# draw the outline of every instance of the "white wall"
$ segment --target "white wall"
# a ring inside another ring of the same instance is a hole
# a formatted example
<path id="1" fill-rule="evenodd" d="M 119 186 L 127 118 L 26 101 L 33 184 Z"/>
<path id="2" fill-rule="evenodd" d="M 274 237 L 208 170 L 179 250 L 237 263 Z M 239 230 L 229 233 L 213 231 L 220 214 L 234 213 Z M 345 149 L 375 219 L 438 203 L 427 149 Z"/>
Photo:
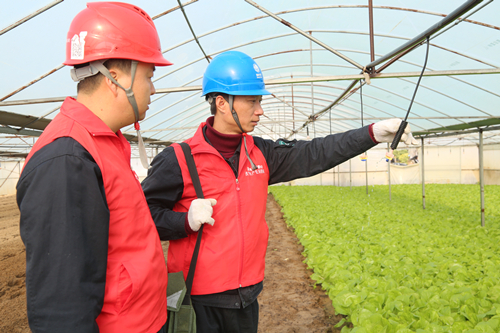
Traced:
<path id="1" fill-rule="evenodd" d="M 10 161 L 0 161 L 0 195 L 10 195 L 16 193 L 16 187 L 19 176 L 20 173 L 24 164 L 24 160 L 14 160 Z"/>
<path id="2" fill-rule="evenodd" d="M 461 184 L 474 184 L 479 183 L 479 152 L 477 146 L 424 146 L 424 177 L 426 183 L 446 184 L 450 183 Z M 341 165 L 316 176 L 300 179 L 290 182 L 290 185 L 321 185 L 364 186 L 366 182 L 365 163 L 358 156 L 351 159 L 351 167 L 347 161 Z M 367 151 L 368 175 L 368 185 L 389 185 L 389 175 L 388 164 L 385 160 L 386 148 L 380 146 Z M 422 162 L 421 147 L 412 148 L 419 157 L 419 163 L 415 165 L 401 166 L 391 164 L 390 169 L 391 184 L 420 184 L 422 180 Z M 484 172 L 486 185 L 500 185 L 500 145 L 484 145 Z"/>
<path id="3" fill-rule="evenodd" d="M 426 183 L 450 183 L 475 184 L 479 182 L 479 155 L 477 146 L 424 146 L 424 159 L 425 169 L 424 175 Z M 364 186 L 366 182 L 365 165 L 358 156 L 351 159 L 351 166 L 346 162 L 330 170 L 318 175 L 289 182 L 290 185 L 311 185 Z M 368 185 L 385 185 L 389 184 L 388 164 L 385 160 L 386 147 L 379 146 L 367 152 L 368 174 Z M 16 194 L 15 188 L 25 160 L 0 161 L 0 195 Z M 413 148 L 419 156 L 419 164 L 407 166 L 398 166 L 391 164 L 390 172 L 391 184 L 421 184 L 421 147 Z M 484 173 L 486 185 L 500 185 L 500 145 L 484 145 Z M 141 181 L 147 176 L 147 170 L 143 168 L 136 153 L 131 161 L 131 165 Z M 152 161 L 152 149 L 148 160 Z"/>

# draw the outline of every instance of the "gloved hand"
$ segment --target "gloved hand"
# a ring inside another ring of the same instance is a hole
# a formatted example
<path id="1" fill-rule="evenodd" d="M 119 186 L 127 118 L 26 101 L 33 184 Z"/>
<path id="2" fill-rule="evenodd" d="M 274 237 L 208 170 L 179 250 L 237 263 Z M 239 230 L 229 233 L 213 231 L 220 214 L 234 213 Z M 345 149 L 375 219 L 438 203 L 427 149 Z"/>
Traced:
<path id="1" fill-rule="evenodd" d="M 374 137 L 376 141 L 381 142 L 385 142 L 392 143 L 402 121 L 402 119 L 394 118 L 380 121 L 374 124 L 372 128 Z M 415 145 L 419 143 L 413 136 L 410 129 L 410 125 L 408 124 L 405 129 L 404 133 L 401 138 L 401 141 L 405 142 L 405 144 L 410 145 L 410 144 Z"/>
<path id="2" fill-rule="evenodd" d="M 188 213 L 188 220 L 190 228 L 194 231 L 198 231 L 203 223 L 207 223 L 213 226 L 214 220 L 212 217 L 213 209 L 212 207 L 218 202 L 214 199 L 194 199 L 191 203 Z"/>

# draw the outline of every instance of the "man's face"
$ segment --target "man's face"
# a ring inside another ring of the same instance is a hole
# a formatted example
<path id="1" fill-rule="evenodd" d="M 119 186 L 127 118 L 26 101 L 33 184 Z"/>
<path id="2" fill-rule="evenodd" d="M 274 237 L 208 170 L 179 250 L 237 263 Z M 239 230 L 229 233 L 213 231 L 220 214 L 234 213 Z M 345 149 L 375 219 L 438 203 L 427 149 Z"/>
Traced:
<path id="1" fill-rule="evenodd" d="M 261 116 L 264 114 L 263 110 L 261 106 L 262 96 L 235 96 L 234 99 L 233 107 L 237 114 L 241 125 L 245 133 L 252 132 L 259 121 Z"/>
<path id="2" fill-rule="evenodd" d="M 139 62 L 137 67 L 132 89 L 137 103 L 139 115 L 139 120 L 143 120 L 145 118 L 146 112 L 149 108 L 150 100 L 150 96 L 155 93 L 155 89 L 152 80 L 154 73 L 156 67 L 152 64 Z M 124 116 L 131 120 L 127 123 L 135 123 L 135 116 L 132 105 L 128 103 L 129 105 Z M 122 86 L 126 88 L 130 87 L 131 81 L 131 74 L 124 75 L 122 71 L 123 79 L 119 80 L 119 82 Z"/>
<path id="3" fill-rule="evenodd" d="M 139 113 L 139 120 L 143 120 L 145 118 L 146 112 L 149 108 L 150 100 L 150 96 L 155 93 L 155 88 L 152 81 L 152 77 L 154 76 L 155 66 L 151 64 L 139 62 L 137 68 L 136 74 L 133 85 L 134 96 L 135 96 L 137 102 Z"/>

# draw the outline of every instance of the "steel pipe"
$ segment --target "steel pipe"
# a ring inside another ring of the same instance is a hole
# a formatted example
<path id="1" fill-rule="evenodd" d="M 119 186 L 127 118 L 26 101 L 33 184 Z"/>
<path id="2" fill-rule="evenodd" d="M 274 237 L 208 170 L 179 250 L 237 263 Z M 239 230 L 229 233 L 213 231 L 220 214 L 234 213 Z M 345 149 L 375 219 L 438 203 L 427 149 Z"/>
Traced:
<path id="1" fill-rule="evenodd" d="M 41 8 L 29 15 L 5 28 L 0 31 L 0 36 L 9 31 L 22 24 L 40 14 L 58 4 L 62 2 L 64 0 L 56 0 L 49 4 L 44 7 Z"/>
<path id="2" fill-rule="evenodd" d="M 357 63 L 353 60 L 340 53 L 311 35 L 308 34 L 302 30 L 296 27 L 289 22 L 283 19 L 271 12 L 254 2 L 250 0 L 245 0 L 245 1 L 283 24 L 292 29 L 319 45 L 346 61 L 350 63 L 359 69 L 363 69 L 363 66 Z"/>
<path id="3" fill-rule="evenodd" d="M 484 227 L 485 225 L 485 212 L 484 191 L 484 170 L 483 149 L 483 133 L 482 129 L 479 129 L 479 158 L 480 180 L 480 189 L 481 211 L 481 226 Z"/>
<path id="4" fill-rule="evenodd" d="M 397 48 L 376 60 L 366 65 L 366 69 L 371 69 L 380 64 L 388 60 L 402 52 L 424 41 L 428 37 L 444 28 L 458 18 L 482 2 L 484 0 L 469 0 L 463 4 L 448 15 L 440 21 L 435 24 L 406 43 Z"/>
<path id="5" fill-rule="evenodd" d="M 319 77 L 290 78 L 271 80 L 265 80 L 265 85 L 295 84 L 298 83 L 323 82 L 330 81 L 357 80 L 356 81 L 364 78 L 363 74 L 353 74 L 351 75 L 325 76 Z M 480 69 L 458 70 L 428 71 L 423 73 L 424 77 L 440 76 L 461 75 L 495 74 L 500 74 L 500 68 L 493 68 L 491 69 Z M 66 97 L 54 97 L 52 98 L 26 99 L 24 100 L 6 101 L 0 102 L 0 106 L 8 106 L 32 104 L 44 103 L 63 102 Z M 373 79 L 411 77 L 418 77 L 421 72 L 401 72 L 397 73 L 384 73 L 376 74 L 371 77 Z M 202 86 L 187 86 L 189 87 L 161 88 L 156 90 L 156 94 L 163 93 L 184 92 L 202 90 Z M 322 110 L 314 115 L 318 115 L 326 110 Z M 329 109 L 330 107 L 325 108 Z"/>
<path id="6" fill-rule="evenodd" d="M 426 207 L 425 198 L 425 174 L 424 170 L 425 166 L 424 159 L 424 139 L 422 136 L 421 141 L 421 165 L 422 183 L 422 201 L 423 209 L 427 208 Z"/>

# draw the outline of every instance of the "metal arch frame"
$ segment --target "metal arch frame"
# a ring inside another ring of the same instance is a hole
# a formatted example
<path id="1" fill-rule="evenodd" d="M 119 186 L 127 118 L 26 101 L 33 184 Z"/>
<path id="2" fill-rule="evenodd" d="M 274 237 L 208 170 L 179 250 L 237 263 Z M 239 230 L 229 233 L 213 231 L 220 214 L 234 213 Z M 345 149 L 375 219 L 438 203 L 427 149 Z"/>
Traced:
<path id="1" fill-rule="evenodd" d="M 281 18 L 254 2 L 250 0 L 244 0 L 248 3 L 265 13 L 269 16 L 273 18 L 282 23 L 288 27 L 294 30 L 311 41 L 319 45 L 325 49 L 336 55 L 359 69 L 363 69 L 363 66 L 334 49 L 312 36 L 312 34 L 307 34 L 302 30 L 296 27 L 289 22 Z"/>
<path id="2" fill-rule="evenodd" d="M 331 120 L 333 121 L 359 121 L 359 117 L 354 117 L 350 118 L 332 118 Z M 376 121 L 382 119 L 379 117 L 364 117 L 364 120 L 371 120 Z M 317 120 L 319 124 L 320 123 L 322 122 L 325 123 L 331 121 L 328 119 L 322 118 Z M 426 117 L 410 117 L 407 119 L 411 119 L 424 120 L 428 118 Z M 270 121 L 261 121 L 258 123 L 267 124 L 272 124 L 279 121 L 272 122 Z M 165 131 L 172 130 L 174 130 L 169 128 L 165 128 L 163 129 L 153 130 L 159 132 L 165 130 Z M 433 117 L 430 119 L 449 119 L 446 117 Z M 293 120 L 289 119 L 285 121 L 288 122 L 300 122 L 300 120 Z M 478 119 L 478 117 L 470 116 L 469 117 L 465 117 L 463 118 L 474 119 Z M 487 119 L 495 119 L 499 117 L 497 117 L 490 117 Z M 485 118 L 481 118 L 479 119 L 483 119 Z"/>
<path id="3" fill-rule="evenodd" d="M 166 128 L 162 130 L 169 131 L 175 131 L 183 129 L 188 130 L 196 129 L 198 126 L 199 125 L 193 126 L 178 128 Z M 338 118 L 337 120 L 341 121 L 345 120 L 346 121 L 359 121 L 359 118 L 354 118 L 346 119 Z M 345 108 L 356 110 L 350 113 L 355 114 L 357 111 L 357 109 L 344 105 Z M 176 136 L 171 138 L 171 140 L 175 139 L 182 136 L 186 131 Z M 275 121 L 270 123 L 278 124 L 283 127 L 286 128 L 284 125 L 279 123 L 279 121 Z M 355 127 L 349 126 L 344 126 L 343 130 L 350 129 L 354 128 Z M 369 106 L 380 112 L 387 113 L 387 112 L 378 109 L 371 106 Z M 261 123 L 262 125 L 267 124 L 270 122 L 262 121 Z M 371 119 L 383 119 L 385 118 L 379 117 L 374 117 Z M 303 103 L 310 104 L 310 102 L 300 102 Z M 309 97 L 305 96 L 304 99 L 309 99 Z M 324 93 L 328 95 L 332 95 L 333 94 Z M 300 122 L 300 120 L 298 120 L 294 122 Z M 269 102 L 272 103 L 279 103 L 277 102 Z M 290 120 L 285 121 L 290 123 Z M 446 119 L 448 118 L 446 117 L 442 117 Z M 149 130 L 145 130 L 146 133 Z M 166 136 L 164 136 L 160 138 L 164 138 Z M 318 105 L 320 105 L 319 102 Z M 198 119 L 202 117 L 197 118 Z M 320 99 L 323 100 L 325 99 Z"/>
<path id="4" fill-rule="evenodd" d="M 310 105 L 313 103 L 306 100 L 311 100 L 309 96 L 296 95 L 294 96 L 301 99 L 296 102 L 296 104 L 301 104 Z M 332 99 L 318 98 L 317 99 L 317 100 L 322 101 L 327 103 L 323 104 L 325 103 L 314 103 L 319 106 L 324 107 L 324 105 L 328 105 L 328 102 Z M 345 108 L 354 110 L 356 110 L 348 113 L 356 114 L 359 113 L 358 110 L 348 105 L 343 105 Z M 276 104 L 276 102 L 272 102 L 272 101 L 264 104 L 266 107 L 266 112 L 268 112 L 274 108 L 273 107 L 269 108 L 267 106 L 269 105 Z M 338 97 L 338 95 L 323 92 L 320 94 L 334 97 Z M 390 116 L 393 117 L 395 116 L 386 112 L 378 109 L 374 107 L 370 106 L 373 109 L 377 110 L 379 112 L 386 113 Z M 382 117 L 378 117 L 378 119 L 385 119 Z M 302 90 L 301 92 L 307 92 L 306 90 Z M 350 127 L 351 130 L 354 127 Z M 309 117 L 308 115 L 306 119 Z M 299 121 L 301 120 L 296 120 Z"/>
<path id="5" fill-rule="evenodd" d="M 14 23 L 1 30 L 0 31 L 0 36 L 9 31 L 26 22 L 58 4 L 64 1 L 65 0 L 57 0 L 39 9 Z"/>
<path id="6" fill-rule="evenodd" d="M 324 6 L 310 7 L 298 9 L 283 11 L 276 13 L 279 14 L 283 14 L 303 11 L 310 10 L 317 10 L 339 8 L 366 8 L 366 5 L 333 5 L 329 6 Z M 407 8 L 388 6 L 374 6 L 374 8 L 407 11 L 426 14 L 440 16 L 445 17 L 445 14 L 419 10 Z M 250 19 L 244 20 L 219 28 L 201 35 L 199 36 L 200 38 L 219 31 L 227 29 L 234 26 L 254 21 L 259 19 L 269 17 L 267 16 L 261 16 Z M 463 21 L 484 26 L 490 28 L 500 30 L 500 28 L 492 25 L 490 25 L 480 22 L 469 20 L 463 20 Z M 163 51 L 162 52 L 164 53 L 177 47 L 188 43 L 196 39 L 190 39 Z M 171 9 L 159 15 L 152 17 L 155 19 L 173 11 L 180 8 L 179 6 Z M 197 1 L 198 0 L 192 0 L 182 5 L 184 6 L 188 5 Z"/>
<path id="7" fill-rule="evenodd" d="M 403 108 L 396 105 L 388 102 L 387 100 L 383 100 L 375 97 L 369 94 L 363 94 L 366 96 L 377 101 L 391 106 L 398 109 L 404 110 Z M 320 85 L 316 85 L 316 87 L 334 89 L 340 90 L 344 90 L 344 88 L 332 86 Z M 387 113 L 390 117 L 395 117 L 395 115 L 385 111 L 378 109 L 371 105 L 366 106 L 372 108 L 382 113 Z M 339 95 L 324 92 L 324 91 L 320 90 L 319 93 L 338 98 Z M 348 102 L 359 104 L 361 103 L 358 101 L 352 100 Z M 356 115 L 359 111 L 360 110 L 353 108 L 352 109 L 357 111 L 352 113 L 356 113 Z M 344 104 L 341 104 L 347 107 L 351 108 L 351 107 Z M 376 119 L 384 119 L 380 117 Z M 338 113 L 336 112 L 332 110 L 332 112 Z M 445 118 L 449 119 L 449 116 Z M 440 124 L 435 124 L 438 125 Z"/>
<path id="8" fill-rule="evenodd" d="M 169 118 L 168 119 L 161 122 L 152 127 L 151 129 L 171 119 L 181 115 L 182 114 L 177 114 Z M 339 89 L 339 90 L 343 88 L 332 87 L 328 87 L 330 88 Z M 200 102 L 202 103 L 196 104 L 199 105 L 204 104 L 204 102 Z M 384 111 L 376 109 L 378 110 L 376 111 L 383 112 L 385 112 Z M 145 133 L 149 131 L 148 130 L 144 130 Z M 187 116 L 190 117 L 193 115 L 191 114 Z M 331 95 L 333 94 L 331 94 L 325 93 L 324 94 Z M 198 112 L 199 111 L 195 111 L 194 113 Z M 321 91 L 322 95 L 324 93 Z M 174 130 L 175 130 L 175 128 L 171 129 Z M 393 116 L 395 115 L 391 115 L 389 116 Z M 268 115 L 270 114 L 268 113 L 267 113 Z M 173 125 L 177 123 L 172 124 Z M 306 98 L 308 97 L 303 97 Z M 381 119 L 383 118 L 378 118 Z M 266 104 L 265 102 L 264 104 Z M 320 105 L 319 103 L 318 105 Z M 351 126 L 350 128 L 352 128 Z"/>
<path id="9" fill-rule="evenodd" d="M 149 129 L 151 129 L 155 128 L 157 126 L 174 119 L 180 116 L 184 116 L 187 118 L 189 118 L 195 115 L 195 113 L 200 112 L 202 109 L 202 105 L 205 104 L 205 100 L 192 106 L 185 110 L 178 113 L 176 113 L 170 117 L 158 123 L 154 126 Z M 187 115 L 185 115 L 185 113 L 191 110 L 196 109 L 194 112 L 192 112 Z M 129 129 L 133 131 L 133 128 Z M 145 130 L 146 133 L 149 130 Z"/>
<path id="10" fill-rule="evenodd" d="M 312 78 L 300 79 L 288 80 L 290 79 L 283 80 L 279 80 L 279 82 L 273 81 L 269 81 L 265 84 L 280 84 L 294 82 L 311 82 L 311 80 L 318 81 L 322 81 L 344 79 L 351 79 L 356 76 L 361 79 L 361 75 L 356 75 L 354 76 L 341 76 L 325 78 Z M 453 74 L 451 75 L 463 74 L 490 73 L 496 73 L 500 72 L 500 69 L 492 69 L 494 70 L 474 71 L 436 71 L 428 73 L 424 73 L 425 76 L 431 75 L 447 75 Z M 417 76 L 419 75 L 418 71 L 413 73 L 407 73 L 385 74 L 380 74 L 374 78 L 388 77 L 406 76 Z M 57 99 L 42 99 L 36 102 L 53 102 Z M 13 102 L 8 102 L 6 104 L 10 104 Z M 65 98 L 61 98 L 62 101 Z M 0 128 L 0 132 L 3 130 Z"/>
<path id="11" fill-rule="evenodd" d="M 17 104 L 6 103 L 1 101 L 26 88 L 58 70 L 63 67 L 63 64 L 39 78 L 9 94 L 1 99 L 0 100 L 0 106 L 26 104 L 30 104 L 29 101 L 36 101 L 34 100 L 18 101 L 22 103 Z M 270 37 L 238 45 L 228 49 L 211 54 L 213 55 L 232 49 L 252 44 L 277 38 L 287 37 L 296 35 L 296 33 L 290 33 Z M 447 51 L 487 65 L 494 68 L 498 68 L 496 66 L 475 58 L 470 57 L 459 52 L 441 47 L 437 45 L 432 45 Z M 157 78 L 153 81 L 156 82 L 165 77 L 204 59 L 205 58 L 199 58 L 199 59 L 180 67 Z M 198 88 L 192 87 L 190 88 L 182 89 L 178 88 L 162 89 L 158 89 L 156 93 L 171 92 L 179 92 L 184 91 L 197 90 Z M 343 30 L 310 30 L 314 32 L 339 33 L 350 33 L 354 34 L 367 35 L 367 33 L 347 31 Z M 409 40 L 409 38 L 398 36 L 394 36 L 383 34 L 375 34 L 375 36 L 382 37 Z M 39 102 L 48 102 L 50 101 L 57 102 L 63 101 L 64 97 L 59 98 L 41 99 L 35 99 Z M 363 51 L 342 49 L 342 51 L 360 53 L 368 53 Z M 276 54 L 272 54 L 259 56 L 254 58 L 260 58 Z M 297 51 L 299 50 L 288 50 L 287 53 Z M 320 50 L 325 50 L 323 49 L 315 49 L 315 51 Z M 11 102 L 15 103 L 16 101 Z"/>
<path id="12" fill-rule="evenodd" d="M 492 115 L 475 107 L 456 98 L 435 90 L 425 85 L 420 85 L 423 87 L 429 90 L 444 96 L 455 101 L 468 107 L 484 113 L 489 116 L 493 116 Z M 382 88 L 375 86 L 372 88 L 381 89 L 389 93 L 405 99 L 409 100 L 409 98 L 403 96 L 395 93 L 394 92 L 390 92 Z M 417 102 L 417 104 L 420 104 L 425 107 L 435 112 L 437 112 L 443 114 L 447 114 L 437 110 L 429 107 Z M 412 84 L 416 84 L 414 82 L 407 80 L 403 78 L 398 78 L 406 82 L 408 82 Z M 449 119 L 454 119 L 460 121 L 457 117 L 453 117 L 448 115 Z"/>
<path id="13" fill-rule="evenodd" d="M 210 57 L 212 57 L 223 52 L 262 42 L 267 41 L 274 39 L 288 37 L 298 35 L 295 33 L 287 33 L 259 39 L 252 41 L 243 43 L 209 54 Z M 204 59 L 205 58 L 201 57 L 183 65 L 175 69 L 156 78 L 153 82 L 156 82 L 174 73 L 190 66 Z M 447 48 L 439 47 L 444 50 L 463 56 L 487 65 L 494 68 L 498 68 L 496 66 L 477 59 L 464 55 L 460 52 L 446 49 Z M 342 33 L 348 33 L 350 32 L 344 31 L 313 30 L 310 31 L 315 32 L 319 32 Z M 344 49 L 337 49 L 344 52 L 363 53 L 367 53 L 359 50 Z M 276 54 L 277 53 L 273 53 L 268 55 L 264 55 L 253 57 L 257 59 Z M 409 40 L 409 38 L 401 37 L 393 37 L 399 39 Z M 286 50 L 288 51 L 283 51 L 289 53 L 297 50 Z M 365 33 L 361 33 L 351 32 L 354 34 L 367 34 Z M 393 36 L 383 35 L 381 36 L 388 37 L 392 37 Z M 322 48 L 323 49 L 314 49 L 317 50 L 326 50 Z M 308 52 L 311 49 L 307 49 Z M 299 49 L 302 50 L 307 50 L 305 49 Z"/>
<path id="14" fill-rule="evenodd" d="M 48 76 L 54 73 L 65 66 L 64 64 L 61 64 L 40 77 L 19 88 L 12 92 L 1 98 L 0 97 L 0 102 L 12 96 L 25 89 Z M 6 28 L 0 31 L 0 37 L 4 33 L 14 28 L 46 10 L 65 0 L 56 0 L 51 4 L 37 11 L 35 16 L 32 14 L 12 26 L 10 29 Z M 176 10 L 182 8 L 179 6 L 170 9 L 151 18 L 154 20 Z M 199 0 L 191 0 L 181 5 L 184 7 L 198 1 Z"/>
<path id="15" fill-rule="evenodd" d="M 398 47 L 392 51 L 366 65 L 366 68 L 370 71 L 374 71 L 374 67 L 394 57 L 412 47 L 421 43 L 425 40 L 427 36 L 431 36 L 444 28 L 460 17 L 460 16 L 465 14 L 476 6 L 480 4 L 483 0 L 467 0 L 466 2 L 449 14 L 444 17 L 444 18 L 421 33 L 406 43 Z"/>
<path id="16" fill-rule="evenodd" d="M 275 15 L 279 15 L 298 12 L 304 11 L 315 10 L 319 10 L 341 8 L 368 8 L 368 5 L 328 5 L 326 6 L 319 6 L 302 8 L 290 10 L 282 11 L 275 13 Z M 228 25 L 205 33 L 197 36 L 201 38 L 217 32 L 231 28 L 235 26 L 241 25 L 246 23 L 253 22 L 260 19 L 268 18 L 267 14 L 262 16 L 259 16 L 249 19 L 244 20 L 234 23 Z M 374 9 L 398 10 L 402 11 L 406 11 L 430 15 L 443 17 L 447 14 L 433 12 L 407 8 L 390 6 L 373 6 Z M 500 27 L 495 26 L 491 25 L 485 23 L 466 19 L 464 22 L 470 23 L 497 30 L 500 30 Z M 182 42 L 178 44 L 166 49 L 161 52 L 164 53 L 193 41 L 194 41 L 194 38 Z"/>
<path id="17" fill-rule="evenodd" d="M 268 111 L 270 110 L 274 110 L 279 109 L 279 106 L 273 106 L 270 108 L 267 107 L 269 105 L 276 104 L 280 103 L 280 105 L 283 105 L 279 102 L 271 102 L 266 104 L 266 111 L 267 112 L 263 115 L 269 117 L 271 112 Z M 326 103 L 316 103 L 316 100 L 321 101 L 328 101 L 322 98 L 315 98 L 315 105 L 322 106 L 326 105 L 324 104 Z M 312 102 L 302 101 L 297 101 L 296 104 L 303 105 L 312 105 Z M 310 96 L 300 96 L 300 98 L 311 100 Z M 347 129 L 351 129 L 354 127 L 348 126 L 342 126 L 340 127 L 345 127 Z M 298 119 L 293 122 L 303 122 L 303 119 L 301 120 L 298 120 Z M 291 117 L 292 116 L 289 112 L 289 116 Z M 285 122 L 289 122 L 287 121 L 285 120 Z"/>
<path id="18" fill-rule="evenodd" d="M 29 101 L 37 101 L 33 103 L 58 102 L 62 101 L 65 97 L 45 99 L 39 99 L 20 101 L 12 101 L 12 103 L 5 102 L 1 102 L 4 99 L 13 95 L 15 93 L 11 93 L 1 99 L 0 100 L 0 107 L 1 106 L 25 104 L 30 104 Z M 496 66 L 479 59 L 471 57 L 457 51 L 448 49 L 432 43 L 431 45 L 478 62 L 482 63 L 494 68 L 498 68 Z M 157 93 L 165 93 L 198 90 L 198 87 L 184 88 L 186 89 L 179 88 L 157 89 Z M 290 33 L 276 36 L 272 36 L 267 38 L 239 45 L 232 48 L 231 49 L 244 46 L 246 45 L 268 40 L 296 35 L 295 33 Z M 337 33 L 344 33 L 366 35 L 368 33 L 340 30 L 310 30 L 314 32 Z M 31 82 L 31 84 L 23 86 L 15 91 L 16 93 L 28 87 L 32 84 L 35 83 L 56 71 L 58 69 L 62 68 L 62 66 L 54 69 L 42 77 Z M 181 69 L 185 68 L 194 63 L 204 59 L 203 57 L 195 61 L 185 65 L 156 79 L 155 82 Z M 380 37 L 393 38 L 398 39 L 409 40 L 409 38 L 398 36 L 394 36 L 383 34 L 375 34 L 375 36 Z M 346 50 L 342 49 L 342 51 L 368 54 L 367 52 L 356 50 Z M 254 58 L 259 58 L 277 54 L 275 53 L 272 54 L 259 56 Z M 298 50 L 288 50 L 286 53 L 300 51 Z M 479 88 L 489 93 L 493 93 L 483 88 Z M 216 54 L 227 50 L 223 50 L 213 54 Z M 309 51 L 309 49 L 304 49 L 301 51 Z M 324 49 L 315 49 L 315 51 L 322 50 Z M 188 83 L 180 87 L 184 87 Z M 13 104 L 16 102 L 21 102 L 19 103 Z"/>
<path id="19" fill-rule="evenodd" d="M 341 104 L 337 110 L 341 110 L 345 113 L 349 113 L 353 116 L 359 114 L 359 109 L 358 109 L 346 104 Z M 359 117 L 355 118 L 337 118 L 338 123 L 339 122 L 343 122 L 354 121 L 359 122 Z M 367 112 L 364 113 L 369 116 L 368 118 L 376 120 L 386 119 L 388 117 L 377 117 Z M 370 108 L 376 110 L 377 112 L 389 114 L 389 116 L 390 116 L 394 117 L 387 112 L 377 108 L 370 106 Z M 343 126 L 349 129 L 353 129 L 359 127 L 358 125 L 357 127 L 351 126 Z M 305 104 L 309 104 L 311 103 L 305 102 L 298 102 L 301 103 Z M 337 114 L 341 115 L 340 111 L 334 113 Z M 300 122 L 304 120 L 302 120 L 297 120 L 294 122 Z M 334 112 L 333 109 L 332 112 Z"/>
<path id="20" fill-rule="evenodd" d="M 369 97 L 378 101 L 392 106 L 399 109 L 404 110 L 404 109 L 396 105 L 391 104 L 386 101 L 379 99 L 368 94 L 365 94 L 365 96 Z M 394 117 L 396 116 L 388 112 L 375 107 L 371 105 L 367 105 L 367 107 L 368 107 L 375 110 L 380 113 L 384 113 L 388 115 L 390 117 Z M 353 111 L 347 113 L 351 113 L 353 115 L 354 115 L 359 113 L 359 109 L 353 107 L 347 104 L 342 104 L 343 107 L 348 109 L 352 109 Z M 340 95 L 338 95 L 322 92 L 322 94 L 328 95 L 336 98 Z M 369 115 L 375 119 L 381 120 L 382 119 L 386 119 L 386 117 L 377 117 Z M 360 102 L 353 100 L 352 100 L 348 102 L 359 104 Z M 308 104 L 307 102 L 306 102 L 300 101 L 297 103 Z M 331 110 L 337 114 L 341 115 L 341 113 Z M 304 98 L 309 98 L 307 97 L 301 97 Z M 322 99 L 320 100 L 324 100 L 326 99 Z M 340 120 L 341 118 L 337 119 Z M 351 129 L 354 127 L 350 128 Z"/>
<path id="21" fill-rule="evenodd" d="M 195 40 L 205 57 L 208 62 L 210 63 L 210 59 L 209 58 L 206 54 L 197 37 L 193 29 L 189 20 L 182 4 L 180 0 L 177 0 L 178 3 L 184 17 Z"/>
<path id="22" fill-rule="evenodd" d="M 364 7 L 366 7 L 365 5 Z"/>
<path id="23" fill-rule="evenodd" d="M 1 102 L 34 84 L 64 67 L 64 65 L 62 64 L 36 79 L 27 84 L 0 98 L 0 102 Z M 430 45 L 459 55 L 495 68 L 497 67 L 484 61 L 471 57 L 457 51 L 447 49 L 441 46 L 434 44 Z M 346 33 L 353 34 L 368 35 L 367 33 L 338 30 L 310 30 L 316 32 L 339 33 Z M 375 34 L 375 36 L 380 37 L 392 38 L 399 39 L 409 40 L 409 38 L 404 37 L 387 35 L 383 34 Z M 285 37 L 296 35 L 293 33 L 283 35 L 270 37 L 270 39 Z M 165 74 L 166 77 L 173 72 Z M 177 92 L 170 88 L 171 92 Z M 189 3 L 191 3 L 199 0 L 194 0 Z M 284 52 L 294 52 L 289 50 Z M 264 56 L 258 56 L 260 57 L 255 57 L 256 59 Z M 349 50 L 349 52 L 353 52 L 353 50 Z M 180 89 L 177 91 L 185 91 Z M 161 78 L 156 79 L 155 82 Z M 261 41 L 269 40 L 265 39 Z M 197 61 L 204 59 L 202 58 Z M 177 9 L 178 7 L 173 8 Z M 187 65 L 191 65 L 191 63 Z M 188 66 L 182 67 L 184 68 Z M 182 87 L 186 85 L 180 86 Z"/>
<path id="24" fill-rule="evenodd" d="M 454 21 L 461 15 L 463 15 L 483 1 L 484 0 L 468 0 L 468 1 L 456 9 L 446 17 L 423 32 L 406 43 L 367 65 L 365 67 L 370 74 L 375 74 L 375 66 L 394 57 L 399 58 L 398 54 L 403 54 L 407 50 L 412 50 L 421 45 L 426 38 L 429 37 L 438 32 Z M 310 119 L 307 120 L 299 130 L 302 129 L 310 123 L 315 121 L 319 117 L 327 111 L 343 101 L 343 98 L 349 98 L 356 89 L 354 87 L 359 80 L 354 80 L 344 93 L 342 97 L 334 101 L 329 107 L 315 114 L 311 115 Z M 289 136 L 289 137 L 297 132 L 293 131 Z M 359 85 L 361 89 L 363 84 Z"/>

